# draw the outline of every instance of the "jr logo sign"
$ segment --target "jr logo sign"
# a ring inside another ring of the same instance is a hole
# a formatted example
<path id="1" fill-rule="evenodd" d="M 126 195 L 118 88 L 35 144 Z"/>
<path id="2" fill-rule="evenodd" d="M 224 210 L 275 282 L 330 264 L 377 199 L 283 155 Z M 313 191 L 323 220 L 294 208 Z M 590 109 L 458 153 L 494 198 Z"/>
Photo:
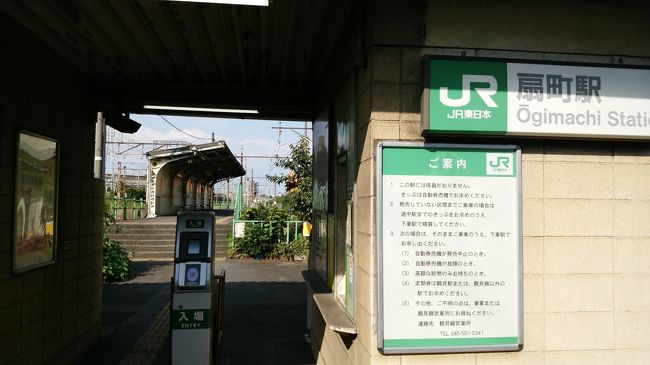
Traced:
<path id="1" fill-rule="evenodd" d="M 512 176 L 514 171 L 513 167 L 514 163 L 514 157 L 512 153 L 486 153 L 486 175 L 501 175 Z"/>
<path id="2" fill-rule="evenodd" d="M 470 89 L 474 82 L 474 88 L 479 97 L 481 98 L 487 107 L 494 108 L 497 106 L 492 97 L 497 91 L 497 81 L 493 76 L 487 75 L 462 75 L 462 91 L 460 99 L 453 99 L 448 96 L 448 87 L 440 87 L 440 100 L 442 104 L 453 107 L 464 107 L 470 103 Z M 479 87 L 475 84 L 483 84 L 484 82 L 489 87 Z"/>
<path id="3" fill-rule="evenodd" d="M 507 87 L 506 64 L 502 62 L 430 60 L 429 65 L 428 89 L 429 94 L 428 107 L 428 117 L 425 121 L 424 129 L 439 133 L 465 133 L 474 131 L 479 132 L 487 130 L 497 131 L 502 130 L 505 135 L 507 120 Z M 425 118 L 427 109 L 425 105 Z"/>

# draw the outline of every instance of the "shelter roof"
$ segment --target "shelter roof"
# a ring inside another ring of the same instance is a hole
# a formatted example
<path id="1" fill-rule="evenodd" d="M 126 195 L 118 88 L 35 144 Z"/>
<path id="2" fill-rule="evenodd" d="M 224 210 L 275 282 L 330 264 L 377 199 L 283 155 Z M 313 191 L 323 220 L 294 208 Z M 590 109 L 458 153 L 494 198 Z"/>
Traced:
<path id="1" fill-rule="evenodd" d="M 210 143 L 163 150 L 148 151 L 147 156 L 149 160 L 150 166 L 155 167 L 163 163 L 171 174 L 179 175 L 189 178 L 193 178 L 201 183 L 209 184 L 213 184 L 219 181 L 245 175 L 246 172 L 240 163 L 230 150 L 224 141 L 218 141 Z"/>

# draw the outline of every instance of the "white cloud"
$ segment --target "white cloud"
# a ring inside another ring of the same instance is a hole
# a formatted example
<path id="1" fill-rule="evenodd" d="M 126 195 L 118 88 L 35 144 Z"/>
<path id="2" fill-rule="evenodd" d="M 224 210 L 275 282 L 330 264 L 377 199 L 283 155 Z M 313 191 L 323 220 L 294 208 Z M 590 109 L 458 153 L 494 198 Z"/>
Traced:
<path id="1" fill-rule="evenodd" d="M 244 146 L 244 155 L 256 155 L 273 156 L 276 154 L 277 140 L 269 138 L 251 138 L 242 140 L 240 144 Z M 282 149 L 277 152 L 281 153 Z"/>
<path id="2" fill-rule="evenodd" d="M 175 129 L 171 129 L 163 132 L 143 125 L 137 133 L 133 134 L 131 138 L 138 141 L 146 142 L 150 142 L 154 140 L 175 141 L 187 141 L 195 144 L 200 143 L 206 143 L 210 140 L 192 138 L 187 134 L 197 137 L 210 139 L 210 135 L 206 135 L 205 131 L 199 129 L 189 128 L 183 129 L 184 133 Z"/>

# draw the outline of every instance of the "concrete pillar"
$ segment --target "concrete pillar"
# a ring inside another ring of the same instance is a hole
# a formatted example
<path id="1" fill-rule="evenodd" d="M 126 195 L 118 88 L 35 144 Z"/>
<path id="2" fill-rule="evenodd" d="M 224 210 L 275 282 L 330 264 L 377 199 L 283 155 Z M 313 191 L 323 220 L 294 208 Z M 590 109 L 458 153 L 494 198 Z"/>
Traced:
<path id="1" fill-rule="evenodd" d="M 190 187 L 190 191 L 189 198 L 190 203 L 189 204 L 192 210 L 196 210 L 197 209 L 196 202 L 197 184 L 196 180 L 192 180 Z"/>
<path id="2" fill-rule="evenodd" d="M 198 183 L 196 184 L 195 199 L 195 205 L 197 210 L 202 210 L 203 208 L 203 193 L 204 187 L 202 184 Z"/>
<path id="3" fill-rule="evenodd" d="M 168 215 L 170 210 L 171 202 L 171 188 L 170 186 L 172 182 L 166 168 L 164 166 L 159 172 L 156 177 L 156 181 L 155 182 L 156 186 L 155 203 L 155 212 L 157 216 L 161 216 Z"/>
<path id="4" fill-rule="evenodd" d="M 207 186 L 206 189 L 205 199 L 204 200 L 206 205 L 206 209 L 212 209 L 213 190 L 213 186 Z"/>
<path id="5" fill-rule="evenodd" d="M 147 213 L 147 218 L 152 218 L 156 216 L 155 202 L 156 186 L 156 172 L 153 170 L 151 165 L 149 164 L 147 171 L 146 193 Z"/>
<path id="6" fill-rule="evenodd" d="M 167 197 L 165 203 L 164 211 L 165 211 L 164 215 L 172 215 L 174 214 L 173 203 L 173 186 L 175 174 L 171 173 L 167 173 L 167 178 L 166 193 Z"/>
<path id="7" fill-rule="evenodd" d="M 174 176 L 172 186 L 173 186 L 172 199 L 172 210 L 171 214 L 175 214 L 185 206 L 184 198 L 184 188 L 185 184 L 184 178 L 179 176 Z"/>
<path id="8" fill-rule="evenodd" d="M 196 206 L 196 183 L 194 179 L 190 178 L 185 185 L 186 189 L 185 200 L 185 209 L 188 210 L 195 210 Z"/>
<path id="9" fill-rule="evenodd" d="M 158 190 L 160 192 L 159 201 L 159 209 L 158 215 L 163 216 L 172 214 L 172 198 L 173 180 L 173 176 L 165 171 L 166 172 L 160 175 Z"/>

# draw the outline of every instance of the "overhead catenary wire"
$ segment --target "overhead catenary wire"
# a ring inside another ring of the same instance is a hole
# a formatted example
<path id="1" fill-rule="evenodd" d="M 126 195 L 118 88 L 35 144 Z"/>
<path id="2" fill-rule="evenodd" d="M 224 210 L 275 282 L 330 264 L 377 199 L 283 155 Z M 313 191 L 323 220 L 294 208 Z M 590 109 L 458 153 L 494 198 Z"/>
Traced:
<path id="1" fill-rule="evenodd" d="M 179 128 L 173 124 L 163 116 L 161 115 L 158 116 L 164 120 L 164 121 L 177 130 L 186 135 L 192 138 L 198 139 L 201 140 L 206 140 L 211 141 L 212 139 L 213 138 L 209 138 L 197 137 L 192 135 Z"/>

